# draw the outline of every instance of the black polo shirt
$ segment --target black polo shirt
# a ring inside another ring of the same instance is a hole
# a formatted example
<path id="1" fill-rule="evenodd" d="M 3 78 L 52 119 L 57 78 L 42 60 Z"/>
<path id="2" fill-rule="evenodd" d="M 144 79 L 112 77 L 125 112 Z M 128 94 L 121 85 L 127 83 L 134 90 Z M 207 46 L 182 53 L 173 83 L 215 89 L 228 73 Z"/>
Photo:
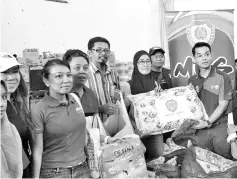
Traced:
<path id="1" fill-rule="evenodd" d="M 211 70 L 207 78 L 203 78 L 199 73 L 191 77 L 188 82 L 189 84 L 191 83 L 195 88 L 201 101 L 202 101 L 208 115 L 209 117 L 212 114 L 219 104 L 220 99 L 221 100 L 231 100 L 232 98 L 232 90 L 231 81 L 229 77 L 226 73 L 222 72 L 217 69 L 211 66 Z M 230 111 L 224 111 L 223 115 L 232 112 Z"/>
<path id="2" fill-rule="evenodd" d="M 81 100 L 81 103 L 86 117 L 91 116 L 92 116 L 96 113 L 98 113 L 98 108 L 99 106 L 97 98 L 94 92 L 89 88 L 88 89 L 85 85 L 81 88 L 83 88 L 84 92 L 80 100 Z M 79 95 L 78 92 L 74 92 L 79 98 L 81 97 Z"/>

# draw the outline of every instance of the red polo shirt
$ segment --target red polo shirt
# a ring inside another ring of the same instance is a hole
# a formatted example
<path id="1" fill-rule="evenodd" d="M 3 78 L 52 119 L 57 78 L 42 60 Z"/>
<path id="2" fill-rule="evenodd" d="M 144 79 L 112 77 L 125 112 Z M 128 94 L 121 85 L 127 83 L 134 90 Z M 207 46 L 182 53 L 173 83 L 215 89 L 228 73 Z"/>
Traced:
<path id="1" fill-rule="evenodd" d="M 197 92 L 199 97 L 203 103 L 204 106 L 209 117 L 212 114 L 219 104 L 220 99 L 221 100 L 231 100 L 232 98 L 232 90 L 231 81 L 229 77 L 226 73 L 222 72 L 217 69 L 211 66 L 211 70 L 207 78 L 203 78 L 199 73 L 193 76 L 189 79 L 188 83 L 193 85 Z M 223 113 L 223 115 L 232 112 L 228 110 Z"/>

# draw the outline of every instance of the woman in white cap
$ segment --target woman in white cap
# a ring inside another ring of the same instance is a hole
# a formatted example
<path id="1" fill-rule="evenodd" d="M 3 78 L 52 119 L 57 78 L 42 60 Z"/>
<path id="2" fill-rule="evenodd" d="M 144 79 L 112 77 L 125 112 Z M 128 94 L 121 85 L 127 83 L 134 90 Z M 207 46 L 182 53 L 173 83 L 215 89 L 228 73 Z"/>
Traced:
<path id="1" fill-rule="evenodd" d="M 17 130 L 14 125 L 10 123 L 6 114 L 7 104 L 7 88 L 5 82 L 1 80 L 1 85 L 0 89 L 1 95 L 0 100 L 0 104 L 1 112 L 0 110 L 1 126 L 1 178 L 22 178 L 23 169 L 22 162 L 22 146 L 21 139 Z"/>
<path id="2" fill-rule="evenodd" d="M 0 69 L 1 75 L 1 80 L 3 80 L 6 84 L 8 92 L 7 97 L 7 106 L 6 113 L 10 122 L 15 126 L 19 133 L 22 141 L 23 149 L 23 156 L 22 154 L 24 172 L 23 173 L 23 177 L 29 178 L 30 177 L 29 170 L 30 152 L 29 154 L 30 149 L 29 145 L 30 139 L 30 132 L 28 126 L 30 125 L 30 121 L 29 119 L 30 117 L 28 107 L 28 90 L 25 82 L 20 72 L 20 66 L 22 66 L 22 64 L 18 63 L 18 62 L 15 57 L 10 54 L 4 53 L 2 52 L 0 53 L 1 57 Z"/>

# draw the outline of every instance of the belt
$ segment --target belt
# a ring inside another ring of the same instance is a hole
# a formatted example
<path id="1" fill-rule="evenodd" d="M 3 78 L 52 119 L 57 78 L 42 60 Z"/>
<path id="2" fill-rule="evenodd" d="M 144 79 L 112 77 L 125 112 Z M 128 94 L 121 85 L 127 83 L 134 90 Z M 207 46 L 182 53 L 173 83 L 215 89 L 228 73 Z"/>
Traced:
<path id="1" fill-rule="evenodd" d="M 67 166 L 63 168 L 72 168 L 78 166 L 82 164 L 87 160 L 85 159 L 84 161 L 80 162 L 77 164 L 73 166 Z"/>

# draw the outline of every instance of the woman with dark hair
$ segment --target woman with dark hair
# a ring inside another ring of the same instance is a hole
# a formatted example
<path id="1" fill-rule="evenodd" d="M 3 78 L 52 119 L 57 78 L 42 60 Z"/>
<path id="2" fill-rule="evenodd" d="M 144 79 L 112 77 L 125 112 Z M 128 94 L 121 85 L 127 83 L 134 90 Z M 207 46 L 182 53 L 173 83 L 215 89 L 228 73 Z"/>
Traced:
<path id="1" fill-rule="evenodd" d="M 1 67 L 0 65 L 1 78 L 6 84 L 8 92 L 7 99 L 7 108 L 6 112 L 9 120 L 17 129 L 20 135 L 22 141 L 23 149 L 23 166 L 24 168 L 23 177 L 28 178 L 30 177 L 29 167 L 30 155 L 30 143 L 31 139 L 29 130 L 29 126 L 31 126 L 30 119 L 30 117 L 28 107 L 28 90 L 25 82 L 19 70 L 21 65 L 12 55 L 5 53 L 1 52 Z"/>
<path id="2" fill-rule="evenodd" d="M 17 130 L 15 126 L 9 122 L 6 112 L 7 106 L 7 87 L 4 81 L 1 80 L 1 85 L 0 89 L 1 95 L 0 100 L 1 112 L 0 110 L 1 124 L 1 178 L 22 178 L 23 171 L 22 156 L 22 146 L 21 139 Z"/>
<path id="3" fill-rule="evenodd" d="M 122 89 L 126 92 L 125 97 L 129 94 L 136 95 L 136 94 L 145 93 L 155 89 L 156 88 L 155 81 L 152 76 L 151 71 L 151 60 L 148 53 L 143 50 L 139 50 L 134 56 L 133 61 L 134 69 L 132 75 L 132 79 L 129 81 L 127 86 L 123 86 Z M 157 158 L 162 155 L 164 148 L 163 137 L 162 133 L 161 135 L 156 135 L 146 136 L 141 139 L 144 144 L 146 148 L 146 151 L 145 156 L 147 160 L 151 160 L 152 159 Z M 135 125 L 133 104 L 130 104 L 129 108 L 129 113 L 132 120 L 133 125 Z M 128 100 L 124 100 L 127 101 L 128 104 Z"/>
<path id="4" fill-rule="evenodd" d="M 54 59 L 47 62 L 44 66 L 42 73 L 44 83 L 48 86 L 49 90 L 41 100 L 32 108 L 31 113 L 32 122 L 34 123 L 33 133 L 34 135 L 32 151 L 33 161 L 33 177 L 38 178 L 89 178 L 90 176 L 89 169 L 86 160 L 86 156 L 84 150 L 86 138 L 86 120 L 81 106 L 68 94 L 72 88 L 72 77 L 70 67 L 68 62 L 58 59 Z"/>
<path id="5" fill-rule="evenodd" d="M 82 52 L 81 50 L 73 49 L 74 50 L 69 50 L 64 54 L 63 59 L 63 60 L 68 62 L 70 66 L 73 78 L 73 87 L 71 91 L 72 92 L 76 94 L 80 99 L 83 107 L 84 112 L 86 117 L 88 116 L 92 116 L 96 113 L 98 113 L 98 104 L 96 96 L 93 91 L 85 86 L 85 84 L 88 78 L 89 63 L 89 59 L 86 53 Z"/>
<path id="6" fill-rule="evenodd" d="M 73 50 L 69 50 L 63 55 L 63 60 L 68 62 L 70 66 L 73 79 L 73 86 L 71 92 L 75 93 L 80 100 L 81 103 L 84 111 L 85 116 L 87 119 L 87 125 L 89 121 L 93 122 L 93 119 L 98 113 L 98 108 L 99 106 L 97 98 L 94 92 L 90 89 L 85 86 L 86 81 L 88 80 L 89 60 L 87 54 L 80 50 L 76 49 L 71 49 Z M 100 135 L 100 139 L 102 143 L 105 139 L 105 143 L 111 143 L 118 139 L 108 136 Z M 89 120 L 89 118 L 92 118 L 92 120 Z"/>

